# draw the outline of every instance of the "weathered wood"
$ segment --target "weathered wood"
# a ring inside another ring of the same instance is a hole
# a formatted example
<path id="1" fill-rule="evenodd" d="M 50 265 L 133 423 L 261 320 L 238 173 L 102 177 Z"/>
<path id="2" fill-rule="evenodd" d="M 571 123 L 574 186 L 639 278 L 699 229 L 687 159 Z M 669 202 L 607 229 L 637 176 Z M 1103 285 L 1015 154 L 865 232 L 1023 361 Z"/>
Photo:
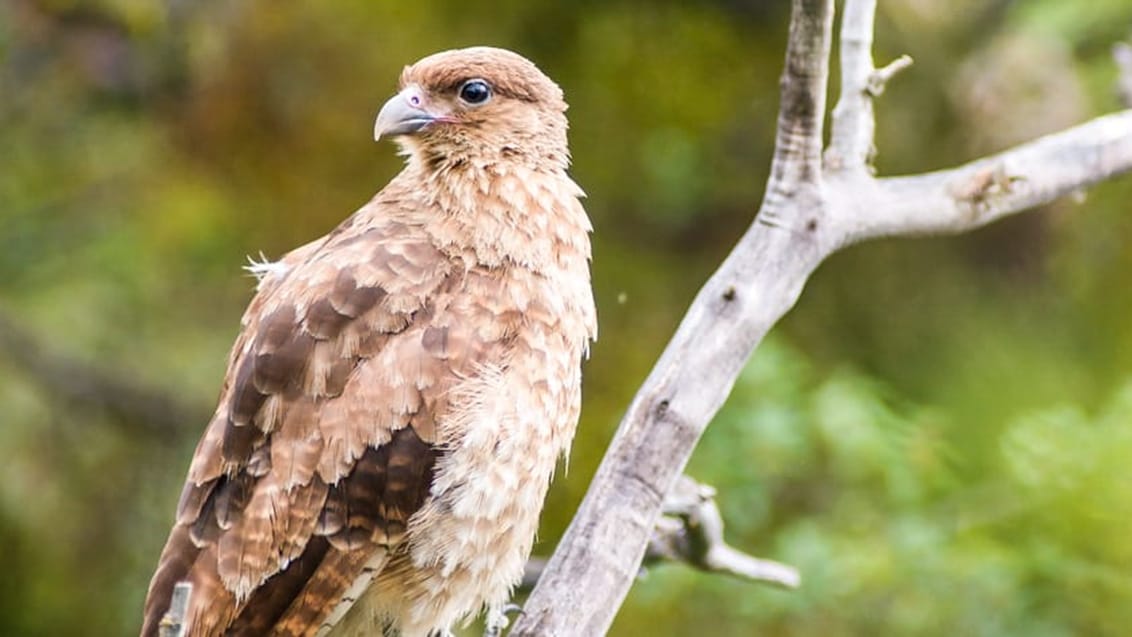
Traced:
<path id="1" fill-rule="evenodd" d="M 841 36 L 843 70 L 841 96 L 834 115 L 831 147 L 822 165 L 822 133 L 833 15 L 833 0 L 794 0 L 773 162 L 765 196 L 755 222 L 696 297 L 667 348 L 630 405 L 583 502 L 510 634 L 564 637 L 601 635 L 607 631 L 635 576 L 664 501 L 706 427 L 728 395 L 740 371 L 767 331 L 794 305 L 808 276 L 830 253 L 853 242 L 877 236 L 962 232 L 1035 206 L 1132 169 L 1132 110 L 1118 113 L 957 168 L 922 175 L 877 179 L 870 172 L 875 122 L 871 102 L 892 74 L 910 62 L 903 59 L 878 71 L 873 66 L 870 49 L 876 0 L 847 0 Z"/>
<path id="2" fill-rule="evenodd" d="M 185 582 L 180 582 L 174 585 L 168 612 L 163 616 L 159 625 L 159 637 L 184 637 L 187 621 L 186 613 L 188 609 L 193 587 L 191 583 Z"/>

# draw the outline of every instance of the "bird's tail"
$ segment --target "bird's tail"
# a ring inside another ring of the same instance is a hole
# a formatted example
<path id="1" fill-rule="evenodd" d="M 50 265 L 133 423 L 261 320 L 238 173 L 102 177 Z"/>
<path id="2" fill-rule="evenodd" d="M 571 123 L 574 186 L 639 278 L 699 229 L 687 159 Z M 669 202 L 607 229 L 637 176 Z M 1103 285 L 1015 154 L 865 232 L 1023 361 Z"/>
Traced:
<path id="1" fill-rule="evenodd" d="M 357 550 L 351 551 L 341 551 L 330 546 L 320 566 L 310 577 L 303 588 L 274 626 L 272 634 L 277 637 L 307 637 L 328 635 L 386 565 L 389 555 L 387 549 L 379 547 L 373 552 Z M 350 580 L 345 575 L 355 573 L 356 577 Z M 333 608 L 330 613 L 326 614 L 326 608 Z"/>

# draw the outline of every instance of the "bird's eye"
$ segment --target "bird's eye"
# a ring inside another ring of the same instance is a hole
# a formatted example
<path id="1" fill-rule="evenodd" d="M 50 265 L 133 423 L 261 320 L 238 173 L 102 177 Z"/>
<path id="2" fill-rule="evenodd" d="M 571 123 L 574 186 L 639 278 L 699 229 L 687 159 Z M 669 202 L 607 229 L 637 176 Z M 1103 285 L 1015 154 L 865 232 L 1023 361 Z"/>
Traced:
<path id="1" fill-rule="evenodd" d="M 491 88 L 485 81 L 478 79 L 472 79 L 464 83 L 460 88 L 458 94 L 461 100 L 468 104 L 475 105 L 484 104 L 491 96 Z"/>

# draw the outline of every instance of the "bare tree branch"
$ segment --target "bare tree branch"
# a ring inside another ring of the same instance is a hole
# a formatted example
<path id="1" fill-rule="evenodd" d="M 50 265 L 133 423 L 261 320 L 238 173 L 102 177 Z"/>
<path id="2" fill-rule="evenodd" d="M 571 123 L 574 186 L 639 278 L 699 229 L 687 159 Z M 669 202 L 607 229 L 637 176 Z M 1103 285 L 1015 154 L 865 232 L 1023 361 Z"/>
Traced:
<path id="1" fill-rule="evenodd" d="M 835 182 L 840 221 L 847 240 L 852 241 L 881 236 L 965 232 L 1007 215 L 1036 207 L 1128 171 L 1132 166 L 1132 109 L 1097 118 L 1081 125 L 953 169 L 918 175 L 869 180 L 851 179 Z"/>
<path id="2" fill-rule="evenodd" d="M 875 97 L 882 95 L 887 83 L 898 73 L 910 67 L 913 63 L 913 59 L 909 55 L 904 54 L 883 67 L 875 70 L 869 76 L 867 89 L 870 96 Z"/>
<path id="3" fill-rule="evenodd" d="M 796 588 L 800 582 L 800 575 L 794 567 L 774 561 L 751 556 L 728 545 L 723 537 L 724 523 L 719 508 L 715 501 L 716 489 L 684 475 L 679 478 L 674 488 L 665 499 L 661 516 L 650 538 L 642 563 L 643 569 L 667 563 L 680 563 L 705 572 L 720 573 L 751 581 L 768 583 L 787 588 Z M 522 581 L 517 588 L 518 592 L 528 592 L 534 588 L 547 565 L 546 558 L 532 557 L 527 561 Z"/>
<path id="4" fill-rule="evenodd" d="M 1121 42 L 1113 46 L 1113 56 L 1120 72 L 1117 89 L 1118 97 L 1123 107 L 1128 108 L 1132 108 L 1132 44 Z"/>
<path id="5" fill-rule="evenodd" d="M 766 193 L 755 222 L 696 297 L 667 348 L 633 400 L 577 514 L 539 581 L 511 635 L 596 636 L 606 632 L 637 572 L 664 503 L 704 429 L 728 395 L 742 367 L 770 327 L 793 306 L 808 276 L 831 252 L 856 241 L 876 236 L 965 231 L 1132 169 L 1132 111 L 1118 113 L 954 169 L 923 175 L 876 179 L 868 171 L 874 125 L 871 101 L 889 77 L 909 63 L 902 59 L 878 71 L 870 59 L 875 0 L 847 0 L 842 35 L 845 76 L 824 170 L 820 158 L 832 17 L 832 0 L 794 0 L 774 156 Z"/>
<path id="6" fill-rule="evenodd" d="M 728 545 L 723 538 L 724 522 L 715 500 L 716 490 L 685 475 L 679 478 L 674 488 L 665 499 L 663 514 L 653 532 L 643 562 L 644 568 L 667 562 L 683 563 L 701 571 L 725 574 L 747 580 L 769 583 L 788 588 L 796 588 L 800 582 L 800 575 L 794 567 L 777 562 L 750 556 Z"/>
<path id="7" fill-rule="evenodd" d="M 825 109 L 833 9 L 833 0 L 798 0 L 793 3 L 790 35 L 783 74 L 780 80 L 781 94 L 776 137 L 776 150 L 772 163 L 766 198 L 786 196 L 781 187 L 800 181 L 814 181 L 820 173 L 823 121 Z"/>
<path id="8" fill-rule="evenodd" d="M 163 617 L 159 625 L 159 637 L 184 637 L 186 625 L 186 614 L 192 593 L 193 585 L 188 582 L 179 582 L 174 585 L 169 611 Z"/>
<path id="9" fill-rule="evenodd" d="M 824 168 L 828 171 L 872 171 L 872 161 L 875 154 L 875 118 L 872 98 L 879 97 L 893 76 L 912 65 L 912 58 L 905 54 L 880 69 L 874 68 L 872 58 L 873 26 L 876 4 L 875 0 L 861 0 L 846 4 L 840 37 L 841 82 L 840 95 L 832 114 L 831 144 L 825 153 Z"/>
<path id="10" fill-rule="evenodd" d="M 851 4 L 845 8 L 840 36 L 841 87 L 838 102 L 832 113 L 831 144 L 825 155 L 825 168 L 839 169 L 849 167 L 864 168 L 870 164 L 874 153 L 874 136 L 875 124 L 870 87 L 870 79 L 874 73 L 872 54 L 872 27 L 876 5 L 875 0 L 865 0 Z"/>
<path id="11" fill-rule="evenodd" d="M 757 221 L 697 296 L 671 342 L 629 408 L 579 510 L 510 634 L 515 635 L 598 635 L 606 633 L 635 576 L 664 499 L 679 476 L 706 425 L 724 401 L 751 352 L 769 328 L 794 304 L 808 275 L 828 252 L 815 241 L 818 219 L 783 218 L 788 202 L 803 201 L 819 214 L 822 207 L 814 181 L 820 176 L 821 117 L 823 112 L 833 1 L 795 0 L 779 118 L 780 129 L 767 192 Z"/>

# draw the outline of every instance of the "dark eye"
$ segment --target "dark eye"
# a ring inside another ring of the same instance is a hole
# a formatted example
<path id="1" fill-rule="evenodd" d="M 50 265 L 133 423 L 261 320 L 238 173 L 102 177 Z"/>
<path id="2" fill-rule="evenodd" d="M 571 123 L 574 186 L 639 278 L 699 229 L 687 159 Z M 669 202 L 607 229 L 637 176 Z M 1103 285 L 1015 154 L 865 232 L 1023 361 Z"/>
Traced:
<path id="1" fill-rule="evenodd" d="M 478 79 L 467 80 L 460 88 L 458 95 L 462 101 L 469 104 L 476 105 L 484 103 L 491 97 L 491 88 L 485 81 Z"/>

